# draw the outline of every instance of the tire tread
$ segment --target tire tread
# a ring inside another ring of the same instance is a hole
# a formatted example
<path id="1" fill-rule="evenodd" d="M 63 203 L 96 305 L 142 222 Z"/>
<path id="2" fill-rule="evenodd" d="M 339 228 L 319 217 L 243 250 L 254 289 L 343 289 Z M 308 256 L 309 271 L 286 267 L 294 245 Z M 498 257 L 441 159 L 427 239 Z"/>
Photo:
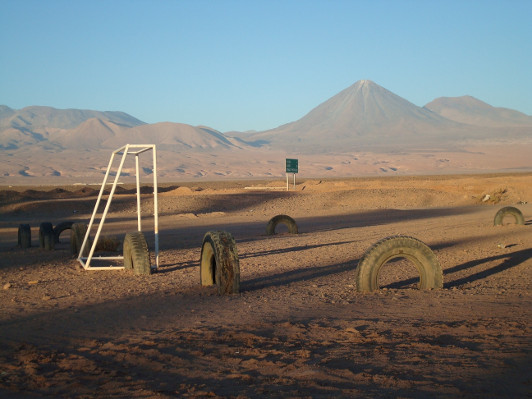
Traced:
<path id="1" fill-rule="evenodd" d="M 145 238 L 142 232 L 137 231 L 135 232 L 127 233 L 124 239 L 123 249 L 124 263 L 124 267 L 127 269 L 133 269 L 134 273 L 138 275 L 147 275 L 151 274 L 150 258 L 148 246 Z"/>
<path id="2" fill-rule="evenodd" d="M 218 294 L 222 295 L 227 294 L 237 294 L 240 290 L 240 272 L 239 259 L 235 241 L 233 237 L 230 233 L 223 231 L 208 231 L 204 237 L 200 259 L 200 278 L 202 285 L 212 285 L 208 283 L 211 281 L 217 286 Z M 211 271 L 211 254 L 214 259 L 215 269 Z M 209 274 L 214 273 L 214 276 Z"/>
<path id="3" fill-rule="evenodd" d="M 420 273 L 420 289 L 426 289 L 443 288 L 443 272 L 436 257 L 430 248 L 421 241 L 413 237 L 407 236 L 390 236 L 382 239 L 377 242 L 367 250 L 360 259 L 357 266 L 356 275 L 356 283 L 358 292 L 370 292 L 378 289 L 378 273 L 382 265 L 393 258 L 402 257 L 414 259 Z"/>
<path id="4" fill-rule="evenodd" d="M 504 217 L 508 215 L 512 215 L 515 219 L 515 223 L 519 225 L 524 225 L 524 217 L 522 213 L 518 208 L 512 206 L 508 206 L 500 209 L 496 214 L 494 218 L 494 226 L 497 226 L 502 225 Z"/>
<path id="5" fill-rule="evenodd" d="M 281 214 L 275 216 L 271 218 L 267 225 L 266 230 L 266 235 L 276 235 L 275 230 L 278 224 L 282 223 L 286 225 L 290 234 L 298 234 L 298 227 L 296 221 L 291 217 L 287 215 Z"/>

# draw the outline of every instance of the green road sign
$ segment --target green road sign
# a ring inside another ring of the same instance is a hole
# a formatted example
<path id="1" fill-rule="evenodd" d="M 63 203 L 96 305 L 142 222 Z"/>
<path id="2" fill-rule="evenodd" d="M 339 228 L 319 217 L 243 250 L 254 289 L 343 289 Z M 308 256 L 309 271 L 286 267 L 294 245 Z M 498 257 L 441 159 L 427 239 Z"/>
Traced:
<path id="1" fill-rule="evenodd" d="M 286 173 L 298 173 L 298 159 L 286 159 Z"/>

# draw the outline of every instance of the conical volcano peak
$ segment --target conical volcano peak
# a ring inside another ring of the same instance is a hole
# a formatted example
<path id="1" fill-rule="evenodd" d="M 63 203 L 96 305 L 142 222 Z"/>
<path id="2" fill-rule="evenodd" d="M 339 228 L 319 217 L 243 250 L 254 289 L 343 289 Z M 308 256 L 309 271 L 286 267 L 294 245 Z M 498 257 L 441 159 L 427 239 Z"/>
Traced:
<path id="1" fill-rule="evenodd" d="M 365 87 L 378 86 L 376 83 L 371 80 L 363 79 L 358 81 L 354 84 L 357 85 L 357 84 L 361 87 Z"/>
<path id="2" fill-rule="evenodd" d="M 376 97 L 398 97 L 393 93 L 381 86 L 371 80 L 364 79 L 356 82 L 352 85 L 341 92 L 337 95 L 348 97 L 358 97 L 360 101 L 364 101 L 369 98 Z"/>
<path id="3" fill-rule="evenodd" d="M 374 125 L 396 124 L 406 118 L 425 119 L 433 120 L 435 116 L 409 102 L 370 80 L 363 79 L 355 83 L 312 110 L 300 120 L 308 127 L 313 126 L 320 126 L 320 128 L 329 130 L 333 127 L 346 131 L 355 129 L 360 133 L 362 129 Z"/>
<path id="4" fill-rule="evenodd" d="M 345 90 L 345 91 L 352 92 L 358 92 L 360 91 L 364 93 L 376 89 L 383 88 L 371 80 L 369 80 L 363 79 L 356 82 L 351 86 L 346 89 Z"/>

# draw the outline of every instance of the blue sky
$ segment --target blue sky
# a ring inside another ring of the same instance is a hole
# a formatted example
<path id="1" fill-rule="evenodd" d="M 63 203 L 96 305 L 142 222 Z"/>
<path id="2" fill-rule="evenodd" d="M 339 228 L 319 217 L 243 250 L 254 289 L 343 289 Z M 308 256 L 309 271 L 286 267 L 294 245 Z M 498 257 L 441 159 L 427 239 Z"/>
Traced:
<path id="1" fill-rule="evenodd" d="M 31 105 L 101 110 L 124 111 L 148 123 L 168 121 L 207 126 L 223 131 L 265 130 L 299 119 L 316 106 L 361 79 L 369 79 L 421 107 L 437 97 L 471 95 L 494 106 L 511 108 L 532 115 L 532 0 L 366 0 L 305 0 L 182 0 L 0 0 L 0 103 L 16 109 Z"/>

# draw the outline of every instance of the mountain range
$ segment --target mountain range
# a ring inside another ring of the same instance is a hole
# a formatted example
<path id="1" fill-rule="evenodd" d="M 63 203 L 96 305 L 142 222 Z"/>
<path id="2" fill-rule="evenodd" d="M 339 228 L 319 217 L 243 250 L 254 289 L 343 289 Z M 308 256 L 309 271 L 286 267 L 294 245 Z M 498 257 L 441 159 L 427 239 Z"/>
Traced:
<path id="1" fill-rule="evenodd" d="M 100 111 L 69 109 L 64 110 L 41 106 L 33 106 L 15 110 L 0 104 L 0 149 L 3 154 L 4 178 L 25 176 L 73 176 L 85 175 L 80 157 L 76 161 L 79 170 L 70 172 L 63 166 L 57 170 L 64 158 L 76 157 L 76 153 L 90 153 L 100 159 L 103 152 L 108 158 L 110 151 L 128 143 L 155 143 L 164 153 L 164 159 L 175 159 L 165 171 L 169 179 L 175 172 L 175 178 L 210 176 L 231 176 L 236 177 L 277 175 L 271 171 L 252 171 L 253 160 L 261 159 L 260 168 L 278 161 L 285 154 L 293 154 L 305 157 L 365 153 L 392 154 L 402 152 L 461 152 L 466 147 L 498 142 L 530 143 L 532 136 L 532 117 L 514 110 L 494 107 L 471 96 L 437 98 L 421 108 L 369 80 L 360 80 L 311 110 L 299 120 L 265 131 L 250 133 L 231 132 L 226 134 L 209 127 L 167 122 L 147 124 L 123 112 Z M 222 171 L 212 172 L 218 165 L 206 162 L 211 157 L 224 159 Z M 41 173 L 25 163 L 39 159 Z M 231 170 L 246 168 L 251 169 L 237 176 Z M 47 162 L 43 154 L 63 154 L 53 156 L 53 162 Z"/>

